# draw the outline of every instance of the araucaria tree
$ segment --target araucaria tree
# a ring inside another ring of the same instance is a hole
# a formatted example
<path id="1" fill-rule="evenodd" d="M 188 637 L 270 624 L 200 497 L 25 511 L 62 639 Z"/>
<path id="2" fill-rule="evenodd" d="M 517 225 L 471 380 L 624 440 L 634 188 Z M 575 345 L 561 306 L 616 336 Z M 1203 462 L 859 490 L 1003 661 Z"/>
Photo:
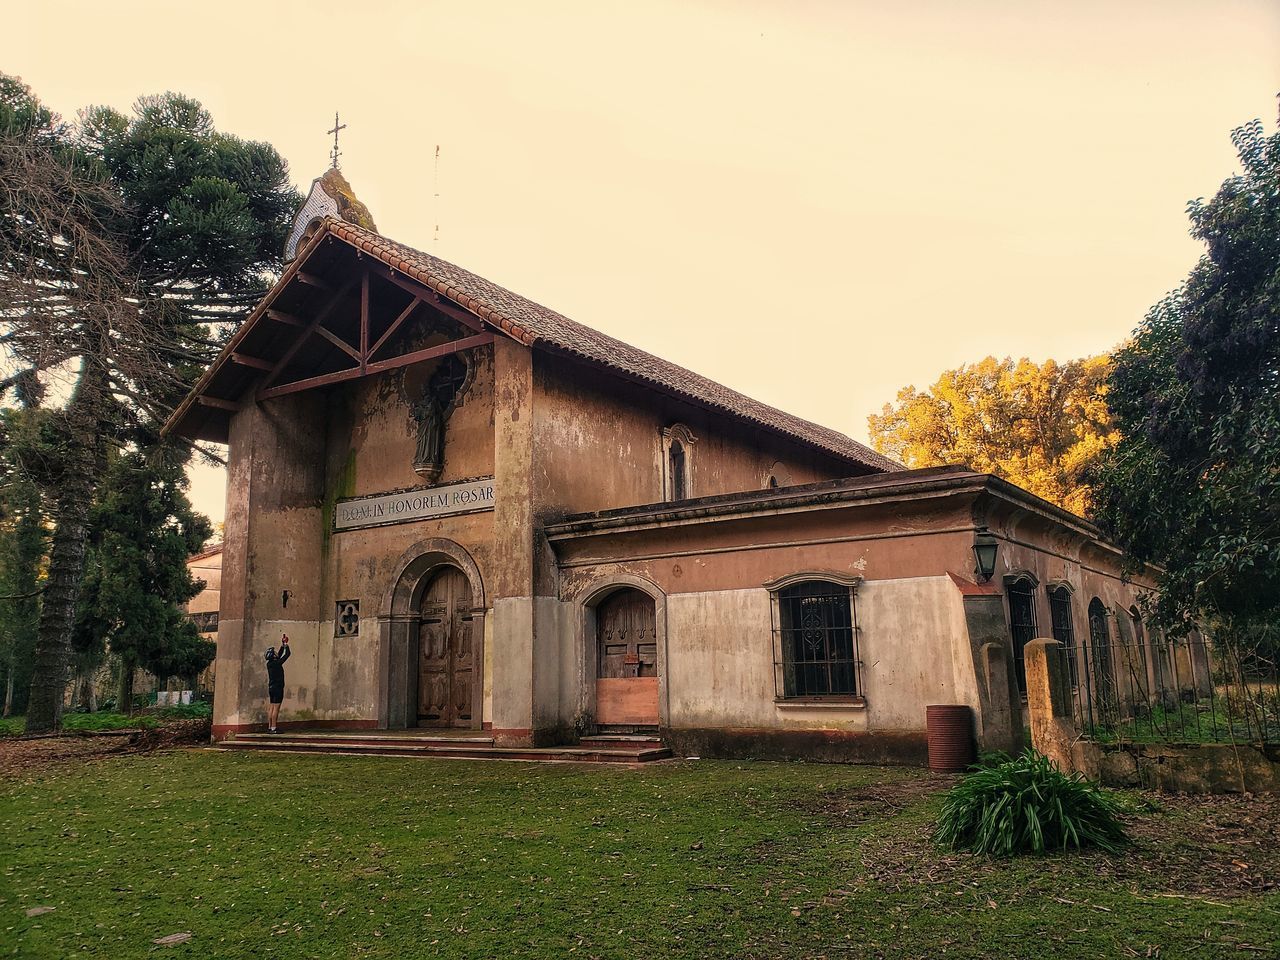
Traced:
<path id="1" fill-rule="evenodd" d="M 956 463 L 1002 477 L 1047 500 L 1081 515 L 1088 510 L 1091 494 L 1085 475 L 1098 456 L 1118 439 L 1108 412 L 1105 381 L 1111 363 L 1105 355 L 1065 363 L 989 358 L 946 372 L 925 392 L 909 387 L 900 390 L 895 404 L 885 406 L 882 413 L 867 418 L 875 449 L 914 468 Z"/>
<path id="2" fill-rule="evenodd" d="M 1205 252 L 1181 287 L 1152 308 L 1130 344 L 1117 354 L 1108 397 L 1115 424 L 1124 438 L 1104 460 L 1098 479 L 1096 517 L 1136 562 L 1152 562 L 1162 567 L 1156 613 L 1165 627 L 1176 631 L 1196 621 L 1214 623 L 1220 637 L 1241 636 L 1280 618 L 1280 134 L 1267 135 L 1256 120 L 1232 133 L 1243 171 L 1225 181 L 1214 198 L 1190 203 L 1191 234 L 1205 244 Z"/>
<path id="3" fill-rule="evenodd" d="M 67 385 L 64 402 L 48 426 L 62 454 L 48 475 L 53 533 L 27 716 L 29 733 L 58 728 L 77 600 L 83 577 L 89 509 L 106 467 L 108 446 L 136 447 L 182 394 L 228 330 L 265 287 L 267 275 L 278 268 L 285 235 L 299 196 L 288 184 L 286 164 L 270 146 L 242 141 L 214 130 L 209 116 L 197 102 L 173 93 L 139 100 L 131 117 L 106 108 L 87 109 L 78 125 L 66 125 L 41 106 L 19 81 L 0 75 L 0 338 L 7 360 L 3 389 L 16 388 L 38 373 Z"/>

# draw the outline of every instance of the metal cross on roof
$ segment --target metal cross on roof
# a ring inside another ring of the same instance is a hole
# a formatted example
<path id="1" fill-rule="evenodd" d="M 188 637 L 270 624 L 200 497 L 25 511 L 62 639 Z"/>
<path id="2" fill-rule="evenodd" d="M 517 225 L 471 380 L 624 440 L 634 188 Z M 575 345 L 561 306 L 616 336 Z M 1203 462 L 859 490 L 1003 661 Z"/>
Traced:
<path id="1" fill-rule="evenodd" d="M 339 169 L 339 158 L 341 154 L 339 147 L 339 141 L 338 137 L 341 130 L 346 128 L 347 124 L 340 124 L 338 112 L 335 110 L 335 123 L 334 128 L 326 132 L 334 135 L 334 144 L 331 153 L 331 164 L 333 169 Z"/>

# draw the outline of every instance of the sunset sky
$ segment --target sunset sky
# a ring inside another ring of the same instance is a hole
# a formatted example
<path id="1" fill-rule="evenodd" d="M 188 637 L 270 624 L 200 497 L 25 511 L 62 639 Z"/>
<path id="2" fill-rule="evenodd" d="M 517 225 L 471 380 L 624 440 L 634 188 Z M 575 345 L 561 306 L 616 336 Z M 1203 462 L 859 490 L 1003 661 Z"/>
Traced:
<path id="1" fill-rule="evenodd" d="M 1178 284 L 1200 251 L 1187 235 L 1186 201 L 1210 193 L 1236 168 L 1229 130 L 1255 117 L 1273 127 L 1280 81 L 1280 3 L 1209 2 L 719 3 L 241 3 L 200 4 L 31 2 L 6 11 L 0 70 L 19 75 L 53 108 L 67 115 L 92 102 L 127 108 L 138 95 L 173 89 L 202 99 L 220 129 L 276 145 L 302 190 L 327 167 L 334 110 L 344 121 L 342 169 L 386 235 L 449 259 L 572 317 L 787 410 L 866 440 L 866 419 L 906 384 L 926 386 L 943 370 L 990 354 L 1065 359 L 1108 350 L 1124 338 L 1154 301 Z M 206 469 L 195 477 L 194 500 L 217 521 L 223 514 L 221 475 Z"/>

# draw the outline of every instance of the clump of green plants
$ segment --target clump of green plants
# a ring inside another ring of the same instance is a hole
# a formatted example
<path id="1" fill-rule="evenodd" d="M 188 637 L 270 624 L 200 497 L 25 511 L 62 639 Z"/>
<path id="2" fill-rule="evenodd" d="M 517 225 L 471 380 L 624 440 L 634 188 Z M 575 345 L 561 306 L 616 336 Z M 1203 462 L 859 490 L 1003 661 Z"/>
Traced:
<path id="1" fill-rule="evenodd" d="M 197 701 L 192 703 L 171 705 L 157 708 L 153 711 L 154 715 L 164 720 L 179 719 L 200 719 L 212 717 L 212 704 L 206 701 Z"/>
<path id="2" fill-rule="evenodd" d="M 980 767 L 967 776 L 946 795 L 934 839 L 947 848 L 1005 857 L 1021 854 L 1096 847 L 1114 853 L 1128 841 L 1119 817 L 1121 805 L 1097 785 L 1078 774 L 1064 775 L 1050 759 L 1030 749 L 1015 759 Z"/>

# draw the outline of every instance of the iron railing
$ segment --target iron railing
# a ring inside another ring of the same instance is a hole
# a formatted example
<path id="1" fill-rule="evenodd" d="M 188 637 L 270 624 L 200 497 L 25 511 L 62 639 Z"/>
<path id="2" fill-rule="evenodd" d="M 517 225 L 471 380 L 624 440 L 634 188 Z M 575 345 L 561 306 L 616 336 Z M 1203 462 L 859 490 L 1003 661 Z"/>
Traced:
<path id="1" fill-rule="evenodd" d="M 1085 736 L 1099 741 L 1190 742 L 1280 743 L 1280 673 L 1275 652 L 1255 644 L 1216 641 L 1197 633 L 1175 641 L 1156 634 L 1130 636 L 1123 640 L 1104 638 L 1095 630 L 1066 649 L 1076 717 Z"/>

